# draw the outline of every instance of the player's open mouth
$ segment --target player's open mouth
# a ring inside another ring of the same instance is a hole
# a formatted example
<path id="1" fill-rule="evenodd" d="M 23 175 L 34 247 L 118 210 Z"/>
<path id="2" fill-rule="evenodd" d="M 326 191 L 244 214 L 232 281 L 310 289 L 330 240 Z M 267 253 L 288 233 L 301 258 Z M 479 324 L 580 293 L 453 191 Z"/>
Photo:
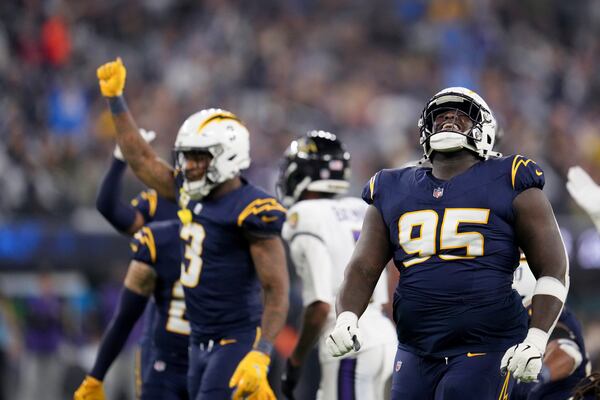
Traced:
<path id="1" fill-rule="evenodd" d="M 441 126 L 441 130 L 446 131 L 462 132 L 462 130 L 460 126 L 458 124 L 450 122 L 446 122 Z"/>

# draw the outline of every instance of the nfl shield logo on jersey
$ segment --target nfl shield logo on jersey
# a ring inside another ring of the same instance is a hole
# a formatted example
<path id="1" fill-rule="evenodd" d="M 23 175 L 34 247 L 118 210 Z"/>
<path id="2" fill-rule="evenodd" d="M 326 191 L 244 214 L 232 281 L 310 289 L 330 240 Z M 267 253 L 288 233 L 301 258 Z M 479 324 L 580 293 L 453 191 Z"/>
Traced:
<path id="1" fill-rule="evenodd" d="M 402 363 L 402 361 L 397 361 L 395 367 L 395 371 L 397 372 L 401 369 Z"/>
<path id="2" fill-rule="evenodd" d="M 438 187 L 433 190 L 433 197 L 437 199 L 438 198 L 442 197 L 444 192 L 444 188 L 440 187 Z"/>

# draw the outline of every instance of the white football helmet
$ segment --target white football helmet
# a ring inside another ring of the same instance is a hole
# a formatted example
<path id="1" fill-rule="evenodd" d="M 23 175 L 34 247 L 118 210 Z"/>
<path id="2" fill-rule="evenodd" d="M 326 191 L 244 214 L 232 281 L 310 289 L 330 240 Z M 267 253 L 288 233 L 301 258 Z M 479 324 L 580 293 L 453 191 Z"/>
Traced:
<path id="1" fill-rule="evenodd" d="M 464 87 L 449 87 L 439 92 L 430 99 L 424 109 L 418 123 L 420 131 L 420 142 L 424 150 L 424 159 L 429 159 L 433 151 L 444 152 L 453 152 L 464 148 L 474 152 L 483 159 L 502 156 L 499 153 L 492 151 L 496 138 L 497 124 L 491 110 L 484 100 L 476 93 Z M 436 130 L 434 122 L 437 116 L 447 111 L 455 111 L 455 119 L 460 115 L 469 117 L 472 123 L 472 127 L 464 132 L 460 132 L 456 130 Z"/>
<path id="2" fill-rule="evenodd" d="M 219 184 L 238 175 L 240 171 L 248 168 L 250 164 L 249 143 L 249 132 L 237 116 L 226 110 L 210 108 L 193 114 L 184 121 L 176 137 L 174 148 L 177 169 L 182 171 L 185 166 L 185 153 L 193 151 L 207 151 L 212 155 L 212 159 L 206 172 L 200 180 L 190 181 L 184 177 L 183 190 L 191 199 L 198 200 L 208 195 L 213 188 Z"/>

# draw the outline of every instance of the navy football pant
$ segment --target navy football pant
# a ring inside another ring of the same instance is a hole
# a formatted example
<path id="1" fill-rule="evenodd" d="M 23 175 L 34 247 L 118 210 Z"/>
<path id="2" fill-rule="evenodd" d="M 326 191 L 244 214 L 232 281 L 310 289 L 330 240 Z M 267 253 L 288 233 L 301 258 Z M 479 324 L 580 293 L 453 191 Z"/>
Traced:
<path id="1" fill-rule="evenodd" d="M 171 362 L 164 360 L 157 355 L 150 364 L 150 368 L 144 369 L 145 373 L 143 377 L 143 381 L 141 393 L 141 400 L 188 400 L 187 375 L 188 368 L 185 357 L 181 362 Z"/>
<path id="2" fill-rule="evenodd" d="M 392 378 L 392 400 L 507 400 L 511 390 L 513 381 L 509 374 L 503 377 L 500 373 L 500 363 L 504 352 L 479 353 L 469 353 L 446 358 L 437 358 L 421 357 L 398 348 L 395 360 Z"/>
<path id="3" fill-rule="evenodd" d="M 188 387 L 190 399 L 197 400 L 230 400 L 233 390 L 229 388 L 229 382 L 239 363 L 252 348 L 258 331 L 254 330 L 231 334 L 219 339 L 201 341 L 196 343 L 193 339 L 190 350 L 188 377 Z"/>

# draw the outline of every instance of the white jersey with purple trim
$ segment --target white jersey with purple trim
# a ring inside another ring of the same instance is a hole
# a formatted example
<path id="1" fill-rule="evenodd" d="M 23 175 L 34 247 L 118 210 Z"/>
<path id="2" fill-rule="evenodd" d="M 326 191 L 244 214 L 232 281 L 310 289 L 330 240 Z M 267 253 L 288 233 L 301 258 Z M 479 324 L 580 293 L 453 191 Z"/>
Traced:
<path id="1" fill-rule="evenodd" d="M 331 311 L 321 337 L 319 354 L 321 363 L 333 359 L 326 350 L 324 343 L 327 335 L 335 325 L 335 299 L 343 280 L 345 271 L 359 236 L 367 206 L 360 198 L 349 198 L 305 200 L 298 202 L 288 210 L 287 218 L 282 230 L 282 236 L 289 244 L 291 256 L 297 275 L 301 278 L 303 285 L 302 293 L 304 307 L 319 301 L 331 304 Z M 382 313 L 382 305 L 388 302 L 387 275 L 384 270 L 375 289 L 369 305 L 359 320 L 359 327 L 363 338 L 360 353 L 378 345 L 398 343 L 393 323 Z M 357 355 L 352 351 L 348 356 Z"/>

